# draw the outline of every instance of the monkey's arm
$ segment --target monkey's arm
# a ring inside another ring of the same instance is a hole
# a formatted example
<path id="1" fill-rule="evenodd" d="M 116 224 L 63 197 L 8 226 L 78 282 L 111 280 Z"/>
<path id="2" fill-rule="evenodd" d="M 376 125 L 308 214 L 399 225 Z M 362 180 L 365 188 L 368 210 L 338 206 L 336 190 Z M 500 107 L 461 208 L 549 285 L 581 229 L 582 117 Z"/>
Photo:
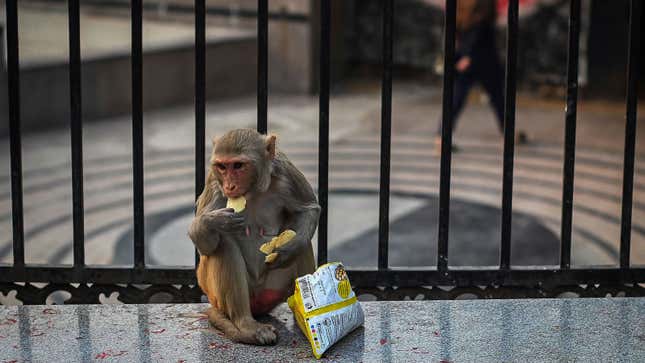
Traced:
<path id="1" fill-rule="evenodd" d="M 220 240 L 220 234 L 213 228 L 209 228 L 209 222 L 206 214 L 195 216 L 189 228 L 188 235 L 201 255 L 213 255 L 219 244 Z"/>
<path id="2" fill-rule="evenodd" d="M 299 237 L 304 243 L 309 244 L 312 239 L 318 224 L 321 207 L 315 202 L 302 206 L 299 210 L 294 212 L 288 224 L 288 229 L 294 230 L 297 234 L 295 238 Z"/>
<path id="3" fill-rule="evenodd" d="M 314 192 L 302 173 L 295 168 L 290 162 L 286 161 L 282 169 L 284 177 L 279 180 L 280 191 L 287 217 L 285 221 L 285 225 L 283 229 L 291 229 L 296 232 L 296 236 L 288 243 L 276 249 L 278 256 L 274 262 L 270 264 L 270 267 L 278 267 L 290 262 L 305 250 L 311 248 L 311 241 L 317 227 L 321 209 L 318 203 Z"/>

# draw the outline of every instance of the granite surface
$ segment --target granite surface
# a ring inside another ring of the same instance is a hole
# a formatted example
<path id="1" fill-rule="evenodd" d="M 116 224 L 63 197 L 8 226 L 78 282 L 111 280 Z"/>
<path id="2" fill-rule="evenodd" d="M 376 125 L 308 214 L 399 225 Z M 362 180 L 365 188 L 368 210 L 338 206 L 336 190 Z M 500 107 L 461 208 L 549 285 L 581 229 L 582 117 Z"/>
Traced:
<path id="1" fill-rule="evenodd" d="M 365 324 L 335 345 L 323 357 L 323 361 L 372 362 L 441 362 L 614 361 L 645 362 L 645 298 L 609 298 L 604 299 L 483 300 L 444 301 L 363 302 Z M 200 312 L 206 308 L 206 304 L 178 304 L 174 305 L 91 305 L 69 306 L 0 306 L 0 362 L 64 362 L 87 361 L 154 362 L 238 361 L 243 362 L 300 361 L 313 360 L 309 345 L 295 324 L 292 314 L 284 304 L 263 320 L 273 323 L 279 330 L 280 338 L 277 346 L 261 347 L 233 344 L 212 328 Z"/>

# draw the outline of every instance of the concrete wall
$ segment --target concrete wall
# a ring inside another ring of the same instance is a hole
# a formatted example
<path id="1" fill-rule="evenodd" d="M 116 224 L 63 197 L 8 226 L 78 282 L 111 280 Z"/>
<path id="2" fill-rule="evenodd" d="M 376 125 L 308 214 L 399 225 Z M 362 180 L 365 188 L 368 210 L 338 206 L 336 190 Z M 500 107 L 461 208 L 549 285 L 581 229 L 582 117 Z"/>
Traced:
<path id="1" fill-rule="evenodd" d="M 301 93 L 315 90 L 316 62 L 312 55 L 317 41 L 317 30 L 311 25 L 318 23 L 316 18 L 320 14 L 311 9 L 315 0 L 271 0 L 268 4 L 270 13 L 282 13 L 310 17 L 304 20 L 269 19 L 269 91 Z M 207 0 L 205 5 L 209 7 L 230 9 L 234 12 L 244 10 L 257 11 L 257 0 Z M 227 26 L 244 29 L 251 29 L 255 31 L 257 22 L 256 18 L 228 17 L 214 17 L 208 17 L 208 23 L 221 26 Z M 177 3 L 191 7 L 194 3 L 194 0 L 156 0 L 160 3 Z"/>
<path id="2" fill-rule="evenodd" d="M 20 77 L 21 109 L 21 120 L 22 128 L 24 132 L 69 124 L 70 116 L 69 81 L 68 64 L 53 64 L 49 65 L 21 69 Z M 143 106 L 144 110 L 183 104 L 191 104 L 194 99 L 194 49 L 190 46 L 145 53 L 143 59 Z M 131 113 L 131 65 L 129 55 L 116 55 L 84 62 L 82 66 L 82 103 L 84 121 Z M 254 56 L 257 44 L 254 37 L 213 42 L 207 45 L 206 56 L 206 100 L 220 99 L 255 93 L 257 64 Z M 0 76 L 0 135 L 7 135 L 9 124 L 6 91 L 7 87 L 6 70 Z"/>

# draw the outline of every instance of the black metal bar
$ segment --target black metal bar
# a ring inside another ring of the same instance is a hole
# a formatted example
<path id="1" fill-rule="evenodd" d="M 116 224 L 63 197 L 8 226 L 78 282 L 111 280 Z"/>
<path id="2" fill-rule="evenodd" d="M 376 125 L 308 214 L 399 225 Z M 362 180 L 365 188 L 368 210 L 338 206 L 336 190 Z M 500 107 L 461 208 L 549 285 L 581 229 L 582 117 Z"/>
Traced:
<path id="1" fill-rule="evenodd" d="M 444 37 L 444 66 L 442 116 L 441 139 L 440 180 L 439 195 L 438 247 L 437 267 L 441 271 L 446 271 L 448 267 L 449 212 L 450 202 L 451 153 L 452 141 L 453 107 L 453 96 L 455 65 L 455 43 L 456 21 L 456 0 L 446 0 L 445 24 Z"/>
<path id="2" fill-rule="evenodd" d="M 69 42 L 70 94 L 71 132 L 71 140 L 73 207 L 73 220 L 74 266 L 79 267 L 83 266 L 85 262 L 84 257 L 84 211 L 83 188 L 83 159 L 82 136 L 81 67 L 80 26 L 80 13 L 79 0 L 69 0 L 68 14 L 69 28 Z"/>
<path id="3" fill-rule="evenodd" d="M 205 31 L 206 27 L 205 20 L 205 0 L 195 0 L 195 101 L 195 201 L 200 196 L 204 188 L 205 182 L 205 90 L 206 86 L 205 77 L 206 65 L 205 56 Z M 195 248 L 195 265 L 197 266 L 199 262 L 199 253 Z"/>
<path id="4" fill-rule="evenodd" d="M 490 269 L 476 269 L 460 267 L 452 267 L 446 271 L 420 269 L 416 270 L 393 268 L 386 270 L 347 270 L 352 286 L 359 287 L 389 286 L 404 287 L 433 286 L 453 286 L 462 287 L 485 286 L 522 286 L 536 288 L 540 286 L 567 286 L 585 284 L 634 284 L 645 279 L 645 268 L 617 269 L 613 268 L 573 269 L 561 270 L 558 265 L 551 268 L 545 268 L 533 267 L 504 270 L 494 267 Z"/>
<path id="5" fill-rule="evenodd" d="M 382 86 L 381 109 L 381 140 L 380 165 L 379 219 L 378 269 L 388 269 L 389 223 L 390 177 L 391 141 L 392 94 L 393 31 L 393 0 L 383 0 L 383 63 Z"/>
<path id="6" fill-rule="evenodd" d="M 633 267 L 629 269 L 598 267 L 583 269 L 559 269 L 559 266 L 547 266 L 515 267 L 511 270 L 502 270 L 493 265 L 488 268 L 478 267 L 452 267 L 447 271 L 440 271 L 436 269 L 410 269 L 391 267 L 387 270 L 365 269 L 348 269 L 352 285 L 359 287 L 389 286 L 406 287 L 429 286 L 457 286 L 461 287 L 484 286 L 519 286 L 536 287 L 540 285 L 561 286 L 587 284 L 632 284 L 645 282 L 645 267 Z M 17 269 L 8 265 L 0 265 L 0 282 L 32 282 L 118 284 L 125 283 L 148 284 L 194 284 L 196 280 L 193 266 L 187 266 L 168 268 L 164 267 L 128 268 L 121 266 L 88 266 L 82 269 L 57 265 L 31 265 L 23 269 Z"/>
<path id="7" fill-rule="evenodd" d="M 318 232 L 317 261 L 319 266 L 327 262 L 328 230 L 328 188 L 329 166 L 329 106 L 330 84 L 330 27 L 331 7 L 330 0 L 321 0 L 320 39 L 320 68 L 319 103 L 319 152 L 318 175 L 318 200 L 321 210 L 319 221 Z"/>
<path id="8" fill-rule="evenodd" d="M 268 0 L 258 0 L 258 18 L 257 22 L 258 40 L 258 48 L 257 93 L 258 100 L 257 113 L 257 131 L 263 134 L 267 134 L 268 90 Z"/>
<path id="9" fill-rule="evenodd" d="M 507 49 L 505 89 L 504 134 L 503 182 L 502 191 L 502 200 L 501 251 L 500 268 L 505 269 L 510 268 L 512 216 L 513 172 L 515 126 L 516 86 L 517 35 L 518 29 L 518 0 L 509 0 L 508 6 L 507 29 Z"/>
<path id="10" fill-rule="evenodd" d="M 34 282 L 67 283 L 122 284 L 134 283 L 149 284 L 194 284 L 196 279 L 194 266 L 167 267 L 157 267 L 133 268 L 129 266 L 113 266 L 87 265 L 83 268 L 77 269 L 68 266 L 31 264 L 23 269 L 17 269 L 0 265 L 0 282 Z"/>
<path id="11" fill-rule="evenodd" d="M 133 154 L 133 189 L 134 211 L 134 263 L 137 268 L 145 268 L 144 226 L 144 203 L 143 146 L 143 121 L 142 98 L 143 91 L 142 82 L 142 0 L 131 0 L 132 44 L 132 115 L 133 127 L 132 132 Z"/>
<path id="12" fill-rule="evenodd" d="M 576 129 L 577 105 L 578 75 L 579 34 L 580 30 L 580 16 L 581 4 L 580 0 L 571 0 L 570 7 L 568 51 L 567 85 L 565 142 L 564 151 L 563 182 L 562 212 L 561 229 L 561 242 L 560 267 L 566 269 L 570 268 L 571 258 L 571 246 L 574 176 Z"/>
<path id="13" fill-rule="evenodd" d="M 635 146 L 637 114 L 638 72 L 639 63 L 640 21 L 640 0 L 630 0 L 629 23 L 628 73 L 626 112 L 626 121 L 623 180 L 622 207 L 620 246 L 620 268 L 628 268 L 630 263 L 631 228 L 633 193 Z"/>
<path id="14" fill-rule="evenodd" d="M 18 268 L 24 267 L 24 223 L 22 175 L 21 131 L 20 110 L 19 54 L 18 31 L 18 14 L 16 1 L 6 1 L 7 51 L 7 65 L 9 110 L 10 143 L 11 163 L 11 188 L 12 210 L 13 244 L 13 254 L 14 266 Z"/>

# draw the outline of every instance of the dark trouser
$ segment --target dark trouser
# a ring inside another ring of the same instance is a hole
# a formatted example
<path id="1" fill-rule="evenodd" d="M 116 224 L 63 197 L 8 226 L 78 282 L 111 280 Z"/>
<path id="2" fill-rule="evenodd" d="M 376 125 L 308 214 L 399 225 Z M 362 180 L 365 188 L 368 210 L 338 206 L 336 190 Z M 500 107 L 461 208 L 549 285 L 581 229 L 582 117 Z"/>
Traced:
<path id="1" fill-rule="evenodd" d="M 453 95 L 453 132 L 456 128 L 458 117 L 462 110 L 470 90 L 476 81 L 480 82 L 488 96 L 495 113 L 500 132 L 503 134 L 504 112 L 504 85 L 503 80 L 504 76 L 504 72 L 501 65 L 495 58 L 490 59 L 481 59 L 473 60 L 469 69 L 463 73 L 456 71 Z M 441 123 L 440 121 L 437 133 L 441 135 Z"/>

